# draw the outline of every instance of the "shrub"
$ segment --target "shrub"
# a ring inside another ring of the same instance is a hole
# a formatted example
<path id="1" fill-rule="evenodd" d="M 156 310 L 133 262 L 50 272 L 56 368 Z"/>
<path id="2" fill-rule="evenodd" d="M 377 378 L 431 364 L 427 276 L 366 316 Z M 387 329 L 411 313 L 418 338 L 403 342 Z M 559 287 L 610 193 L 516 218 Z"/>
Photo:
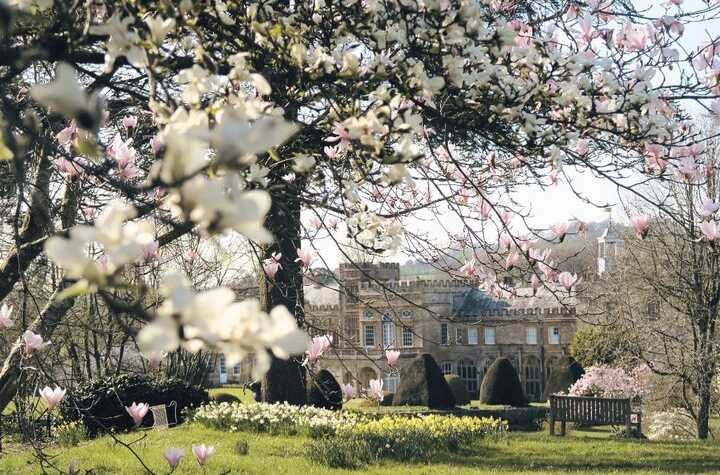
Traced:
<path id="1" fill-rule="evenodd" d="M 499 405 L 524 406 L 527 402 L 522 387 L 515 369 L 510 361 L 506 358 L 497 358 L 487 370 L 482 382 L 480 390 L 480 402 L 484 404 Z"/>
<path id="2" fill-rule="evenodd" d="M 320 408 L 332 410 L 338 410 L 342 408 L 343 395 L 340 386 L 332 374 L 327 370 L 322 369 L 308 384 L 309 385 L 308 398 L 308 404 Z"/>
<path id="3" fill-rule="evenodd" d="M 650 422 L 647 435 L 650 440 L 690 440 L 695 438 L 696 434 L 696 427 L 693 419 L 685 410 L 678 408 L 674 408 L 669 410 L 655 413 L 650 416 Z"/>
<path id="4" fill-rule="evenodd" d="M 77 421 L 71 421 L 69 422 L 65 422 L 52 428 L 52 436 L 59 445 L 67 447 L 76 446 L 82 441 L 86 439 L 86 430 L 83 424 Z"/>
<path id="5" fill-rule="evenodd" d="M 418 356 L 404 368 L 401 380 L 393 401 L 393 406 L 406 405 L 419 405 L 426 406 L 432 409 L 447 409 L 455 407 L 455 399 L 439 367 L 432 356 L 426 353 Z"/>
<path id="6" fill-rule="evenodd" d="M 182 422 L 182 415 L 185 410 L 197 407 L 208 401 L 208 394 L 206 390 L 177 379 L 156 380 L 144 375 L 133 375 L 128 374 L 89 381 L 78 386 L 72 393 L 72 398 L 65 398 L 60 407 L 62 415 L 68 421 L 83 421 L 89 435 L 94 435 L 111 429 L 123 431 L 133 427 L 133 422 L 124 408 L 135 402 L 144 402 L 151 405 L 168 404 L 175 401 L 177 405 L 178 422 Z M 152 417 L 149 412 L 141 425 L 146 426 L 152 425 Z"/>
<path id="7" fill-rule="evenodd" d="M 563 357 L 558 363 L 550 368 L 550 373 L 547 382 L 544 395 L 547 400 L 551 394 L 567 393 L 569 389 L 576 381 L 582 377 L 584 371 L 580 364 L 571 357 Z"/>
<path id="8" fill-rule="evenodd" d="M 465 385 L 460 378 L 456 375 L 452 374 L 447 374 L 445 378 L 451 390 L 457 405 L 465 405 L 470 403 L 470 395 Z"/>
<path id="9" fill-rule="evenodd" d="M 241 402 L 239 398 L 232 394 L 223 392 L 212 394 L 210 398 L 213 402 L 219 403 L 223 402 L 228 403 L 239 403 Z"/>
<path id="10" fill-rule="evenodd" d="M 356 468 L 363 464 L 387 458 L 404 461 L 427 461 L 433 454 L 444 450 L 455 451 L 485 436 L 503 434 L 507 429 L 507 424 L 499 419 L 486 418 L 429 415 L 431 416 L 407 417 L 387 416 L 374 420 L 358 421 L 338 427 L 335 437 L 320 439 L 310 445 L 309 455 L 316 461 L 335 467 Z"/>

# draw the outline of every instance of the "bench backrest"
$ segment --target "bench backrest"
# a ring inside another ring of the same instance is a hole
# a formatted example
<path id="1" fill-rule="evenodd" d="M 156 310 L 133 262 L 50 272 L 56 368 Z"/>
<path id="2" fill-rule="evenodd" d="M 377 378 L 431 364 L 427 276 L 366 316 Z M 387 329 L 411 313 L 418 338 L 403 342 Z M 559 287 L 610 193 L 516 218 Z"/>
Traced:
<path id="1" fill-rule="evenodd" d="M 593 424 L 599 425 L 606 424 L 625 424 L 629 419 L 632 412 L 631 399 L 625 399 L 603 398 L 568 396 L 552 395 L 550 398 L 550 415 L 552 420 Z"/>

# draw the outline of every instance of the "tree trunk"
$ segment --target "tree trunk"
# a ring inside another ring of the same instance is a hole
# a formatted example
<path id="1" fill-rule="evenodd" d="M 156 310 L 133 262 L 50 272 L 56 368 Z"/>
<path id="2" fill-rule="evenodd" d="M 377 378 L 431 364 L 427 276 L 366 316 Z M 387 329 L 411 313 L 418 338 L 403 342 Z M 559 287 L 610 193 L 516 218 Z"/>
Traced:
<path id="1" fill-rule="evenodd" d="M 709 433 L 709 420 L 711 400 L 711 387 L 712 373 L 708 374 L 704 374 L 701 376 L 702 380 L 699 385 L 699 389 L 697 395 L 697 417 L 696 422 L 698 439 L 703 440 L 707 440 Z"/>
<path id="2" fill-rule="evenodd" d="M 281 196 L 273 196 L 271 209 L 267 216 L 266 225 L 275 238 L 275 242 L 265 250 L 264 258 L 270 258 L 275 252 L 283 254 L 280 261 L 281 267 L 273 280 L 261 274 L 260 283 L 260 294 L 265 310 L 270 311 L 274 306 L 283 305 L 295 316 L 299 328 L 304 326 L 303 300 L 303 281 L 302 264 L 295 261 L 301 242 L 300 204 L 297 190 L 291 188 Z M 273 356 L 270 369 L 263 380 L 262 389 L 262 400 L 270 403 L 286 401 L 293 404 L 301 405 L 306 403 L 305 370 L 298 358 L 282 360 Z M 301 186 L 299 178 L 294 185 Z"/>

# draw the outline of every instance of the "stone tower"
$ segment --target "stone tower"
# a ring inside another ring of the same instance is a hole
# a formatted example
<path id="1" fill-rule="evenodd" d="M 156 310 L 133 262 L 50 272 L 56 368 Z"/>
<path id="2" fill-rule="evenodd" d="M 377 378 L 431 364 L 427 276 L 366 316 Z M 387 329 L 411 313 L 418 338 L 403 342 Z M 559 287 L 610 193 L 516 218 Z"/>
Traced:
<path id="1" fill-rule="evenodd" d="M 617 270 L 618 258 L 624 247 L 624 242 L 620 234 L 614 224 L 612 218 L 612 209 L 607 207 L 606 211 L 608 214 L 607 225 L 601 236 L 598 238 L 597 259 L 597 272 L 599 276 L 606 276 Z"/>

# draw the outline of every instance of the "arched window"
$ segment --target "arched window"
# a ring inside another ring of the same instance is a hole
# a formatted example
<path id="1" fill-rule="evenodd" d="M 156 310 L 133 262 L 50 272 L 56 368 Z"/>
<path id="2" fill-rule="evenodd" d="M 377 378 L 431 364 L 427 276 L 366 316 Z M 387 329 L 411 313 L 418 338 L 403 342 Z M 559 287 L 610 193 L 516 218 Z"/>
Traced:
<path id="1" fill-rule="evenodd" d="M 467 390 L 471 393 L 474 393 L 478 391 L 478 375 L 475 362 L 471 360 L 459 360 L 457 363 L 457 375 L 465 385 Z"/>

